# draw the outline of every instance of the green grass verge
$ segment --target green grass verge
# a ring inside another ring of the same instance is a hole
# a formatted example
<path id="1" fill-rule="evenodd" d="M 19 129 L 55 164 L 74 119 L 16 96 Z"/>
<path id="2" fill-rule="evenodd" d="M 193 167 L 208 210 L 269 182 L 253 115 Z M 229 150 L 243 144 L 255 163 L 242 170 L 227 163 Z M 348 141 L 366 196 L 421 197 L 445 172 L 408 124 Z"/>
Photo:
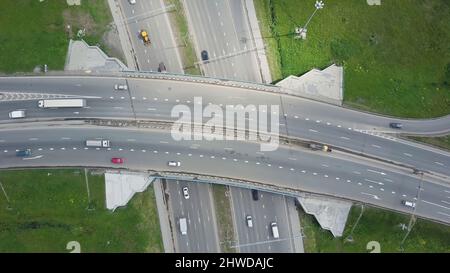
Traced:
<path id="1" fill-rule="evenodd" d="M 450 151 L 450 136 L 446 136 L 442 137 L 408 137 L 414 140 L 422 142 L 441 148 L 445 149 Z"/>
<path id="2" fill-rule="evenodd" d="M 106 0 L 98 0 L 82 1 L 82 6 L 68 6 L 65 1 L 48 1 L 40 2 L 36 0 L 1 0 L 0 5 L 0 71 L 5 73 L 33 71 L 36 66 L 46 64 L 50 70 L 63 70 L 68 46 L 69 38 L 76 38 L 76 33 L 80 28 L 86 27 L 86 35 L 84 39 L 91 45 L 99 44 L 101 48 L 108 51 L 106 47 L 101 44 L 103 34 L 108 30 L 107 25 L 113 20 Z M 71 25 L 71 29 L 67 30 L 67 25 Z"/>
<path id="3" fill-rule="evenodd" d="M 184 68 L 185 74 L 194 75 L 201 75 L 200 69 L 194 64 L 198 61 L 195 53 L 195 49 L 192 42 L 191 37 L 189 33 L 187 21 L 184 12 L 183 6 L 180 0 L 164 0 L 170 5 L 174 5 L 175 9 L 169 13 L 169 17 L 172 25 L 175 29 L 174 30 L 174 34 L 177 38 L 184 45 L 179 48 Z"/>
<path id="4" fill-rule="evenodd" d="M 89 204 L 85 179 L 84 170 L 72 169 L 66 170 L 46 170 L 0 171 L 0 180 L 10 200 L 9 205 L 2 191 L 0 191 L 0 252 L 69 252 L 66 248 L 66 244 L 70 241 L 79 241 L 82 252 L 163 252 L 163 247 L 154 193 L 151 187 L 143 193 L 136 194 L 126 207 L 118 209 L 113 213 L 106 209 L 105 200 L 104 175 L 88 175 L 92 211 L 87 209 Z"/>
<path id="5" fill-rule="evenodd" d="M 232 214 L 229 196 L 229 189 L 227 186 L 219 185 L 211 185 L 213 193 L 217 221 L 218 227 L 221 252 L 226 253 L 231 253 L 235 252 L 235 248 L 231 248 L 232 243 L 234 242 L 234 230 L 232 220 Z"/>
<path id="6" fill-rule="evenodd" d="M 280 57 L 278 46 L 279 40 L 277 36 L 271 34 L 276 32 L 275 25 L 273 22 L 271 15 L 271 5 L 269 5 L 269 1 L 260 1 L 258 0 L 254 2 L 256 13 L 259 23 L 261 34 L 264 40 L 265 50 L 269 65 L 271 76 L 274 81 L 281 79 L 282 75 Z"/>
<path id="7" fill-rule="evenodd" d="M 347 253 L 362 252 L 370 252 L 366 248 L 368 242 L 373 241 L 380 242 L 381 252 L 402 252 L 400 245 L 406 233 L 400 226 L 402 224 L 408 225 L 410 216 L 380 209 L 365 206 L 361 217 L 357 225 L 354 228 L 361 211 L 361 206 L 353 206 L 350 212 L 346 227 L 342 238 L 334 238 L 329 231 L 321 229 L 314 217 L 305 213 L 299 208 L 300 221 L 305 235 L 304 242 L 305 252 L 312 253 L 330 253 L 343 252 Z M 403 252 L 428 252 L 433 253 L 450 252 L 450 227 L 426 220 L 418 219 L 404 243 L 403 248 Z M 350 234 L 354 242 L 345 241 Z M 354 227 L 353 234 L 350 233 Z"/>
<path id="8" fill-rule="evenodd" d="M 256 4 L 260 21 L 270 26 L 271 34 L 265 44 L 275 44 L 274 40 L 278 40 L 282 77 L 302 74 L 313 68 L 324 68 L 333 63 L 343 65 L 345 90 L 344 99 L 347 104 L 359 108 L 396 116 L 409 117 L 434 117 L 449 114 L 450 96 L 450 51 L 448 46 L 450 42 L 450 3 L 446 0 L 411 0 L 383 1 L 381 6 L 370 6 L 364 1 L 344 0 L 326 2 L 324 9 L 318 11 L 309 25 L 307 40 L 295 40 L 293 35 L 295 27 L 303 25 L 314 10 L 315 0 L 305 0 L 300 3 L 296 0 L 257 0 Z M 273 54 L 274 49 L 269 49 L 269 56 Z"/>

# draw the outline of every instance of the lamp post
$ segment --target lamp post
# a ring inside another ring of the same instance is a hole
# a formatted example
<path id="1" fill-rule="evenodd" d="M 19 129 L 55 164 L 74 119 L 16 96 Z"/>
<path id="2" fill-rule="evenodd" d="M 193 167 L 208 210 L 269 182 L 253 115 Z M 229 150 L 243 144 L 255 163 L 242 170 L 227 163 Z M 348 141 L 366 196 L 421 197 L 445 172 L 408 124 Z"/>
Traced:
<path id="1" fill-rule="evenodd" d="M 303 28 L 297 28 L 295 29 L 295 33 L 297 34 L 296 38 L 306 39 L 306 37 L 307 27 L 313 17 L 318 10 L 323 8 L 324 6 L 324 2 L 322 1 L 316 1 L 315 4 L 315 9 L 314 11 L 307 21 Z"/>

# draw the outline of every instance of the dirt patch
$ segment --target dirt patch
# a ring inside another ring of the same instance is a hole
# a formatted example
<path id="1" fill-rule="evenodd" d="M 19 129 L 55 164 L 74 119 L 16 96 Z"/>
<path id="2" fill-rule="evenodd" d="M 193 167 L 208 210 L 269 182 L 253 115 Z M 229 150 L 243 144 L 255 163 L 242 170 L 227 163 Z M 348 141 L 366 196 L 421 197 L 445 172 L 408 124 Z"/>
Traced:
<path id="1" fill-rule="evenodd" d="M 69 35 L 69 38 L 75 38 L 78 30 L 85 29 L 85 33 L 91 33 L 95 30 L 97 26 L 94 20 L 91 15 L 83 11 L 79 10 L 69 9 L 63 10 L 63 15 L 64 25 L 65 25 Z M 67 28 L 68 25 L 71 28 Z"/>
<path id="2" fill-rule="evenodd" d="M 107 27 L 108 31 L 105 32 L 102 38 L 102 42 L 108 49 L 108 53 L 109 57 L 115 57 L 119 59 L 124 63 L 125 57 L 120 41 L 120 39 L 116 25 L 114 23 L 110 23 Z"/>

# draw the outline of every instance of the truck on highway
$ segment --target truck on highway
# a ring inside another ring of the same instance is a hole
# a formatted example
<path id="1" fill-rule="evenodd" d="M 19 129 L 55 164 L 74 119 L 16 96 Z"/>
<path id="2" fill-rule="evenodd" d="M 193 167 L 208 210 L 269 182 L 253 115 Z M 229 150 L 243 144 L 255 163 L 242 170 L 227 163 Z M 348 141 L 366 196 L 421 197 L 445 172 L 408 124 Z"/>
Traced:
<path id="1" fill-rule="evenodd" d="M 310 145 L 309 143 L 309 148 L 313 150 L 321 150 L 327 152 L 331 152 L 331 147 L 330 149 L 327 145 L 311 143 Z"/>
<path id="2" fill-rule="evenodd" d="M 86 140 L 86 146 L 89 147 L 107 148 L 111 147 L 110 146 L 110 141 L 108 140 Z"/>
<path id="3" fill-rule="evenodd" d="M 277 224 L 276 222 L 272 222 L 270 225 L 272 230 L 272 234 L 275 239 L 278 239 L 279 238 L 279 234 Z"/>
<path id="4" fill-rule="evenodd" d="M 84 99 L 46 99 L 42 100 L 38 100 L 38 106 L 41 108 L 78 108 L 85 107 L 86 105 L 86 100 Z"/>
<path id="5" fill-rule="evenodd" d="M 187 223 L 186 218 L 181 218 L 179 219 L 180 231 L 182 235 L 187 235 Z"/>

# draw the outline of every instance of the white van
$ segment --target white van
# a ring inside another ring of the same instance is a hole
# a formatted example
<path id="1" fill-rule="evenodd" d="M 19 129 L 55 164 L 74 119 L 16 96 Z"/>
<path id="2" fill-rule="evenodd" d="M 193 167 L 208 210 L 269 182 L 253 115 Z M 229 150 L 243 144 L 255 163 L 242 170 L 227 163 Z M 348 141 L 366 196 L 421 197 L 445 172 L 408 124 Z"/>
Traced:
<path id="1" fill-rule="evenodd" d="M 187 235 L 187 225 L 186 218 L 180 218 L 179 221 L 180 227 L 180 231 L 182 235 Z"/>
<path id="2" fill-rule="evenodd" d="M 18 110 L 14 111 L 11 111 L 9 114 L 9 118 L 14 119 L 21 118 L 25 118 L 25 110 Z"/>
<path id="3" fill-rule="evenodd" d="M 247 226 L 250 228 L 254 227 L 253 226 L 252 216 L 251 215 L 247 215 L 246 218 Z"/>
<path id="4" fill-rule="evenodd" d="M 276 222 L 272 222 L 271 225 L 272 233 L 273 237 L 277 239 L 278 237 L 279 239 L 279 234 L 277 224 Z"/>

